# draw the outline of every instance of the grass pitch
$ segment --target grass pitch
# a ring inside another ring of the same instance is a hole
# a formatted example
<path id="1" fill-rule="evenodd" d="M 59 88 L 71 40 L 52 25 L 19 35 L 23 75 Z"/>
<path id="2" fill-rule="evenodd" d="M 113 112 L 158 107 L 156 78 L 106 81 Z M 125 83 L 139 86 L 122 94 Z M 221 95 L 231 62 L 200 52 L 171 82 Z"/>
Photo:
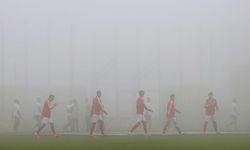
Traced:
<path id="1" fill-rule="evenodd" d="M 0 150 L 129 150 L 133 149 L 140 150 L 159 150 L 163 149 L 176 150 L 239 150 L 250 150 L 250 135 L 180 135 L 172 135 L 160 136 L 154 135 L 146 137 L 147 136 L 108 136 L 104 137 L 98 136 L 93 138 L 86 136 L 62 136 L 58 138 L 51 136 L 41 136 L 39 140 L 35 140 L 32 136 L 5 136 L 1 135 L 0 138 Z"/>

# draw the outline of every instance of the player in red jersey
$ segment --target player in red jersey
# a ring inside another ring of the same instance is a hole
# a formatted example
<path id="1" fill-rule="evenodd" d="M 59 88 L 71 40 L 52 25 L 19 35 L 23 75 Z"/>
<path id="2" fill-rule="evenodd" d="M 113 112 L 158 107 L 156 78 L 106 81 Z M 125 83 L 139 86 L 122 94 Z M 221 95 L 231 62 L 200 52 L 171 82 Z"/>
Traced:
<path id="1" fill-rule="evenodd" d="M 54 136 L 57 136 L 56 130 L 55 129 L 53 120 L 51 116 L 51 110 L 56 106 L 55 102 L 52 106 L 51 102 L 54 100 L 55 96 L 53 95 L 49 95 L 49 97 L 46 101 L 45 99 L 42 112 L 42 121 L 40 127 L 36 130 L 35 134 L 34 134 L 36 138 L 39 138 L 40 133 L 44 127 L 48 124 L 50 124 L 51 131 L 52 131 Z"/>
<path id="2" fill-rule="evenodd" d="M 204 108 L 205 108 L 205 119 L 203 129 L 204 133 L 206 133 L 207 125 L 208 125 L 208 121 L 211 120 L 213 122 L 213 126 L 217 134 L 218 133 L 219 133 L 217 128 L 217 124 L 215 114 L 215 112 L 219 109 L 217 104 L 217 100 L 213 97 L 213 93 L 211 92 L 209 93 L 208 94 L 208 99 L 206 100 Z"/>
<path id="3" fill-rule="evenodd" d="M 144 131 L 147 136 L 147 125 L 146 121 L 144 117 L 144 109 L 146 109 L 148 111 L 152 112 L 154 111 L 148 108 L 147 107 L 144 103 L 144 91 L 142 90 L 139 91 L 139 96 L 136 101 L 136 110 L 137 120 L 136 122 L 129 132 L 129 135 L 131 135 L 133 131 L 139 127 L 142 122 L 144 130 Z"/>
<path id="4" fill-rule="evenodd" d="M 95 127 L 98 121 L 100 128 L 102 136 L 103 135 L 105 135 L 104 130 L 104 123 L 103 119 L 102 112 L 107 115 L 108 114 L 104 109 L 104 107 L 102 103 L 101 99 L 100 99 L 102 94 L 100 90 L 99 89 L 96 93 L 96 95 L 93 99 L 91 113 L 91 120 L 92 124 L 91 122 L 90 136 L 93 136 L 93 133 L 95 129 Z"/>
<path id="5" fill-rule="evenodd" d="M 176 129 L 179 134 L 182 134 L 180 127 L 178 125 L 175 113 L 178 112 L 176 113 L 181 113 L 180 111 L 175 108 L 175 95 L 173 94 L 170 95 L 170 100 L 168 102 L 167 107 L 167 111 L 166 115 L 167 117 L 167 121 L 163 129 L 163 134 L 165 134 L 167 129 L 173 120 Z"/>

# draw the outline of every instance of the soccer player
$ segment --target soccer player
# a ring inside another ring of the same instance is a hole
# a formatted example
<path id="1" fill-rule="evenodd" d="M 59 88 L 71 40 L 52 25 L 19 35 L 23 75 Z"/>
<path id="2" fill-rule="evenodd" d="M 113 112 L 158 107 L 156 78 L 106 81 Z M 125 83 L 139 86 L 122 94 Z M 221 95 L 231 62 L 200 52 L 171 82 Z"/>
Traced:
<path id="1" fill-rule="evenodd" d="M 50 124 L 51 131 L 52 131 L 54 136 L 57 137 L 57 134 L 55 129 L 53 120 L 51 116 L 51 110 L 56 107 L 56 103 L 52 104 L 54 105 L 51 104 L 55 97 L 55 96 L 51 94 L 50 96 L 49 94 L 49 98 L 44 101 L 44 103 L 42 111 L 42 121 L 40 126 L 35 132 L 35 134 L 34 134 L 37 139 L 39 138 L 40 133 L 44 127 L 48 124 Z"/>
<path id="2" fill-rule="evenodd" d="M 22 116 L 20 110 L 20 103 L 18 99 L 16 99 L 14 100 L 13 113 L 13 120 L 14 118 L 13 131 L 16 132 L 17 132 L 20 125 L 20 121 L 22 118 Z"/>
<path id="3" fill-rule="evenodd" d="M 145 118 L 148 125 L 148 130 L 149 132 L 152 126 L 152 117 L 150 112 L 148 111 L 146 111 L 145 114 Z M 151 98 L 149 97 L 147 97 L 146 106 L 150 108 Z"/>
<path id="4" fill-rule="evenodd" d="M 66 107 L 67 114 L 66 119 L 67 117 L 67 122 L 63 129 L 63 131 L 67 131 L 67 130 L 70 126 L 70 131 L 73 132 L 74 128 L 73 130 L 74 126 L 73 128 L 73 115 L 72 114 L 74 106 L 73 100 L 69 100 L 69 101 Z"/>
<path id="5" fill-rule="evenodd" d="M 212 92 L 209 92 L 208 95 L 208 99 L 206 100 L 204 108 L 205 108 L 205 119 L 204 123 L 203 128 L 204 133 L 206 133 L 207 125 L 208 125 L 208 121 L 211 120 L 213 122 L 213 126 L 215 130 L 216 133 L 219 134 L 218 130 L 217 125 L 215 114 L 216 110 L 217 112 L 219 108 L 218 107 L 217 101 L 214 97 Z"/>
<path id="6" fill-rule="evenodd" d="M 235 97 L 232 102 L 232 112 L 230 116 L 231 121 L 230 122 L 228 125 L 229 126 L 233 126 L 236 131 L 237 129 L 238 119 L 239 113 L 238 109 L 237 100 Z"/>
<path id="7" fill-rule="evenodd" d="M 34 107 L 34 118 L 36 122 L 36 128 L 38 128 L 40 126 L 41 122 L 41 116 L 42 112 L 41 103 L 41 99 L 39 97 L 36 99 L 36 103 Z"/>
<path id="8" fill-rule="evenodd" d="M 177 109 L 175 107 L 175 96 L 176 95 L 172 94 L 170 95 L 170 99 L 167 104 L 167 114 L 166 112 L 167 121 L 163 129 L 163 134 L 165 134 L 167 129 L 169 128 L 169 126 L 173 120 L 174 125 L 176 129 L 179 134 L 182 134 L 180 127 L 178 125 L 176 117 L 176 112 L 178 113 L 182 113 Z"/>
<path id="9" fill-rule="evenodd" d="M 133 127 L 131 129 L 128 134 L 131 135 L 133 131 L 139 127 L 141 123 L 143 124 L 143 128 L 145 133 L 146 136 L 147 134 L 147 125 L 146 121 L 144 117 L 144 109 L 146 109 L 148 111 L 153 112 L 153 110 L 152 110 L 145 105 L 144 102 L 144 93 L 146 93 L 142 90 L 139 91 L 139 96 L 136 101 L 136 108 L 137 120 Z"/>
<path id="10" fill-rule="evenodd" d="M 73 130 L 74 132 L 78 132 L 79 130 L 79 110 L 78 101 L 75 99 L 73 99 L 73 104 L 74 106 L 72 110 L 72 116 Z"/>
<path id="11" fill-rule="evenodd" d="M 104 130 L 104 123 L 102 114 L 101 114 L 102 112 L 107 115 L 108 114 L 104 109 L 101 99 L 100 99 L 102 94 L 100 90 L 99 89 L 96 93 L 96 95 L 93 99 L 91 113 L 91 120 L 92 124 L 91 122 L 90 136 L 93 136 L 93 133 L 95 129 L 95 127 L 98 121 L 100 128 L 102 136 L 103 135 L 105 135 Z"/>
<path id="12" fill-rule="evenodd" d="M 86 130 L 88 133 L 90 131 L 91 117 L 91 106 L 90 106 L 88 98 L 86 98 L 85 101 L 85 116 Z"/>

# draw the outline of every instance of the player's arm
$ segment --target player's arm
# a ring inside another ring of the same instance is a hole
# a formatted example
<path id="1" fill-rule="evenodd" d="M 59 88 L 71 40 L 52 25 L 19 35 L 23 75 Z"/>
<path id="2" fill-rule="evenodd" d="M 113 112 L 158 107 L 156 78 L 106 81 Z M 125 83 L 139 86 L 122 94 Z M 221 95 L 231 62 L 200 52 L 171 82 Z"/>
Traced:
<path id="1" fill-rule="evenodd" d="M 215 107 L 218 112 L 219 108 L 216 100 L 215 101 Z"/>
<path id="2" fill-rule="evenodd" d="M 17 111 L 19 118 L 23 118 L 22 117 L 20 110 Z"/>
<path id="3" fill-rule="evenodd" d="M 102 108 L 101 111 L 107 115 L 108 114 L 107 111 Z"/>
<path id="4" fill-rule="evenodd" d="M 107 115 L 108 114 L 106 110 L 105 110 L 103 105 L 101 105 L 103 104 L 99 102 L 100 107 L 102 112 L 106 114 Z"/>
<path id="5" fill-rule="evenodd" d="M 174 110 L 178 113 L 180 113 L 182 112 L 177 109 Z"/>
<path id="6" fill-rule="evenodd" d="M 50 106 L 50 110 L 54 109 L 56 107 L 56 103 L 55 102 L 51 108 Z"/>
<path id="7" fill-rule="evenodd" d="M 103 110 L 101 111 L 103 112 L 107 115 L 108 114 L 107 111 Z"/>
<path id="8" fill-rule="evenodd" d="M 153 112 L 153 110 L 149 108 L 144 104 L 144 108 L 148 111 Z"/>

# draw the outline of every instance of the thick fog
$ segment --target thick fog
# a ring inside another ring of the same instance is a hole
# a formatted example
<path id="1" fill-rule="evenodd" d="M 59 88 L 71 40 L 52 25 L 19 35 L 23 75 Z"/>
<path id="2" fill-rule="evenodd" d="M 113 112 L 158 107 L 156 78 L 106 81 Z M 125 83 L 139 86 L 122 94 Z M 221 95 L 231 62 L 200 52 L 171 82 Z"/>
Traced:
<path id="1" fill-rule="evenodd" d="M 178 123 L 184 131 L 202 131 L 202 125 L 204 121 L 204 105 L 208 92 L 212 91 L 218 102 L 219 108 L 217 114 L 218 128 L 223 131 L 230 131 L 232 128 L 225 126 L 229 122 L 232 111 L 231 105 L 233 98 L 237 98 L 239 112 L 238 131 L 246 131 L 250 123 L 250 91 L 250 1 L 244 0 L 95 0 L 0 0 L 0 132 L 12 132 L 13 121 L 12 116 L 13 104 L 15 99 L 20 100 L 20 108 L 23 118 L 20 125 L 19 132 L 33 132 L 35 124 L 33 112 L 37 96 L 45 101 L 49 94 L 54 94 L 57 105 L 53 112 L 53 118 L 56 126 L 61 130 L 66 123 L 66 106 L 69 100 L 74 98 L 78 100 L 80 110 L 79 125 L 81 130 L 85 130 L 85 99 L 89 98 L 90 104 L 97 90 L 101 90 L 103 104 L 108 113 L 105 117 L 107 130 L 112 131 L 128 131 L 136 120 L 135 104 L 139 89 L 145 90 L 145 98 L 149 97 L 153 100 L 148 104 L 154 111 L 152 115 L 152 131 L 160 133 L 166 120 L 166 109 L 170 94 L 174 93 L 176 97 L 176 106 L 182 113 L 177 115 Z"/>

